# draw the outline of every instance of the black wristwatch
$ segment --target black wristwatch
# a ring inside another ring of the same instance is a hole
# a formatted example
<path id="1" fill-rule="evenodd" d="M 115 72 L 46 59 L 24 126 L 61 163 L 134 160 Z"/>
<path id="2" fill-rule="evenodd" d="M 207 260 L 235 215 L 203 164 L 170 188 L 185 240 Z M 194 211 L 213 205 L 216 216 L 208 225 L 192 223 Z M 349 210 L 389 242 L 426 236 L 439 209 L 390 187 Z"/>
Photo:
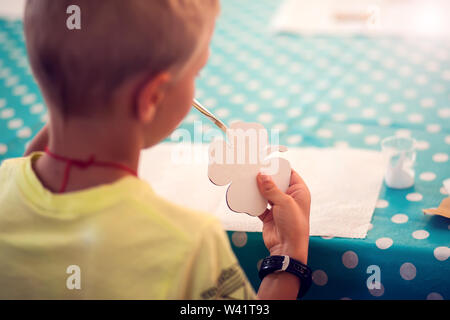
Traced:
<path id="1" fill-rule="evenodd" d="M 261 280 L 267 275 L 274 272 L 285 271 L 293 274 L 300 278 L 300 289 L 297 298 L 302 298 L 309 289 L 311 285 L 312 281 L 312 273 L 310 268 L 304 264 L 288 256 L 284 255 L 285 256 L 271 256 L 267 257 L 262 261 L 261 266 L 259 272 L 259 276 Z"/>

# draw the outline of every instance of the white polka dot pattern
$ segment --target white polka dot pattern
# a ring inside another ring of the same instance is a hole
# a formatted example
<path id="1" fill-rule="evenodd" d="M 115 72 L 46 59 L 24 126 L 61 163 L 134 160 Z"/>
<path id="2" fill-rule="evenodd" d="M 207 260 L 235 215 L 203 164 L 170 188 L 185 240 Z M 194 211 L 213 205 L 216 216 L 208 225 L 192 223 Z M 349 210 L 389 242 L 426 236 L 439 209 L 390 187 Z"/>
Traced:
<path id="1" fill-rule="evenodd" d="M 419 42 L 385 38 L 294 37 L 281 34 L 269 35 L 264 30 L 279 5 L 276 1 L 244 1 L 230 0 L 222 4 L 223 8 L 211 46 L 211 56 L 207 65 L 197 79 L 195 96 L 228 125 L 237 120 L 262 123 L 266 128 L 280 131 L 280 143 L 290 146 L 308 147 L 313 146 L 380 150 L 380 141 L 388 136 L 411 137 L 416 139 L 417 160 L 415 185 L 410 189 L 393 191 L 383 186 L 372 220 L 363 224 L 370 229 L 363 246 L 349 239 L 342 250 L 334 250 L 341 239 L 330 236 L 315 238 L 310 245 L 311 257 L 325 241 L 328 254 L 313 259 L 315 293 L 311 292 L 313 298 L 328 294 L 336 299 L 359 299 L 349 292 L 335 292 L 336 279 L 344 274 L 363 283 L 368 276 L 365 272 L 368 262 L 380 258 L 383 275 L 379 289 L 371 289 L 360 294 L 365 298 L 404 298 L 393 296 L 394 288 L 404 288 L 404 297 L 418 299 L 448 299 L 450 295 L 443 287 L 446 283 L 423 286 L 421 282 L 430 271 L 439 272 L 448 261 L 449 251 L 446 240 L 449 224 L 441 226 L 436 217 L 421 214 L 421 209 L 436 206 L 447 193 L 442 186 L 442 181 L 448 174 L 450 136 L 449 131 L 450 108 L 449 104 L 450 50 L 448 45 L 428 39 Z M 24 48 L 21 23 L 0 20 L 0 161 L 7 157 L 20 155 L 25 145 L 48 119 L 45 105 L 31 76 Z M 260 263 L 259 250 L 253 251 L 252 235 L 244 232 L 230 232 L 232 246 L 251 260 L 251 269 Z M 202 133 L 214 128 L 200 113 L 193 109 L 180 126 L 191 129 L 195 121 L 203 121 Z M 407 247 L 411 251 L 411 259 L 403 260 L 398 253 Z M 418 295 L 418 290 L 407 290 L 412 285 L 424 287 Z M 418 245 L 426 249 L 414 250 Z"/>

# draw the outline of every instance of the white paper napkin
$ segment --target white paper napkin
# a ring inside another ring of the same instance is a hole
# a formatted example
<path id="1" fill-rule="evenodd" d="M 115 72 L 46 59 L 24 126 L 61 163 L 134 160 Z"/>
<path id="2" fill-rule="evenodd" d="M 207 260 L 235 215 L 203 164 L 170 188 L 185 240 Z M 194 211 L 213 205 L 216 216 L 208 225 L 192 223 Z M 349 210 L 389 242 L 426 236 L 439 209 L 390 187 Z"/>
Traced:
<path id="1" fill-rule="evenodd" d="M 313 1 L 303 0 L 285 0 L 279 7 L 270 24 L 270 29 L 275 32 L 290 32 L 305 35 L 316 34 L 347 35 L 359 34 L 376 35 L 389 35 L 412 36 L 417 35 L 450 37 L 450 6 L 448 1 L 444 0 L 428 1 L 414 0 L 402 1 L 380 0 L 317 0 Z"/>
<path id="2" fill-rule="evenodd" d="M 15 19 L 22 19 L 24 10 L 25 0 L 0 0 L 0 17 L 4 18 Z"/>
<path id="3" fill-rule="evenodd" d="M 381 186 L 386 166 L 386 160 L 380 152 L 356 149 L 336 148 L 290 148 L 288 152 L 281 154 L 303 178 L 311 191 L 312 197 L 310 224 L 310 235 L 361 238 L 366 236 Z M 207 177 L 207 153 L 208 145 L 193 145 L 188 149 L 182 149 L 181 144 L 164 143 L 143 151 L 141 155 L 139 174 L 141 178 L 149 182 L 156 193 L 175 203 L 191 208 L 208 212 L 218 217 L 226 230 L 237 231 L 262 231 L 262 224 L 259 218 L 232 212 L 228 207 L 225 199 L 226 187 L 214 186 Z M 186 160 L 193 159 L 184 163 L 177 156 L 182 150 Z"/>

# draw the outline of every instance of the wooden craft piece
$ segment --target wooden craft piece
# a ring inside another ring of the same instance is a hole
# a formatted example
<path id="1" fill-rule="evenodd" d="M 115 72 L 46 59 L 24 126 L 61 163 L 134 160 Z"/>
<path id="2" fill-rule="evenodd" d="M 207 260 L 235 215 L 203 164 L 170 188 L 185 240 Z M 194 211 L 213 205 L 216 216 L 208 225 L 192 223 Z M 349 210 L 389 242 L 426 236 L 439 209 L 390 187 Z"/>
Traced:
<path id="1" fill-rule="evenodd" d="M 438 208 L 423 209 L 423 212 L 429 214 L 433 214 L 443 216 L 443 217 L 450 218 L 450 197 L 448 197 L 443 199 Z"/>
<path id="2" fill-rule="evenodd" d="M 273 155 L 274 152 L 283 152 L 288 150 L 283 146 L 272 146 L 268 145 L 268 137 L 267 130 L 261 125 L 257 123 L 234 122 L 226 132 L 227 140 L 217 139 L 212 142 L 209 148 L 209 157 L 208 176 L 212 183 L 221 186 L 229 184 L 226 195 L 227 206 L 234 212 L 245 213 L 254 216 L 259 216 L 264 212 L 268 204 L 267 200 L 262 197 L 257 186 L 256 176 L 260 172 L 271 176 L 277 187 L 285 193 L 289 185 L 291 170 L 290 163 L 285 159 Z"/>

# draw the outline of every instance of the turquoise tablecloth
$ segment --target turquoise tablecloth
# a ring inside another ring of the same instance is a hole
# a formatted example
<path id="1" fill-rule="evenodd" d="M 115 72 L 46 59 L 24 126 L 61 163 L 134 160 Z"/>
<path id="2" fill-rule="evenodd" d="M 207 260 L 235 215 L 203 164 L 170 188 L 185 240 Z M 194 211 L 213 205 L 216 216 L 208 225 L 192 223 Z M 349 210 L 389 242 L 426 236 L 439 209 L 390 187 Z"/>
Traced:
<path id="1" fill-rule="evenodd" d="M 420 209 L 437 206 L 444 197 L 442 181 L 450 175 L 450 42 L 439 39 L 418 39 L 350 37 L 346 38 L 321 36 L 307 37 L 269 34 L 267 26 L 279 2 L 268 0 L 225 0 L 222 5 L 222 11 L 213 40 L 211 58 L 197 82 L 196 97 L 227 122 L 237 119 L 262 122 L 267 128 L 281 129 L 281 142 L 289 146 L 314 146 L 323 147 L 337 145 L 378 150 L 381 138 L 396 134 L 415 137 L 418 141 L 418 149 L 415 186 L 405 190 L 382 189 L 367 238 L 362 240 L 335 238 L 311 237 L 309 263 L 314 272 L 314 282 L 306 299 L 335 299 L 423 299 L 450 298 L 449 220 L 438 216 L 424 215 Z M 25 145 L 47 120 L 46 108 L 28 69 L 21 22 L 0 20 L 0 160 L 22 155 Z M 258 288 L 257 265 L 267 254 L 260 233 L 228 233 L 234 250 L 253 285 Z M 368 290 L 367 280 L 372 273 L 369 266 L 380 267 L 382 289 Z M 196 110 L 192 111 L 180 127 L 193 131 L 193 121 L 203 119 Z"/>

